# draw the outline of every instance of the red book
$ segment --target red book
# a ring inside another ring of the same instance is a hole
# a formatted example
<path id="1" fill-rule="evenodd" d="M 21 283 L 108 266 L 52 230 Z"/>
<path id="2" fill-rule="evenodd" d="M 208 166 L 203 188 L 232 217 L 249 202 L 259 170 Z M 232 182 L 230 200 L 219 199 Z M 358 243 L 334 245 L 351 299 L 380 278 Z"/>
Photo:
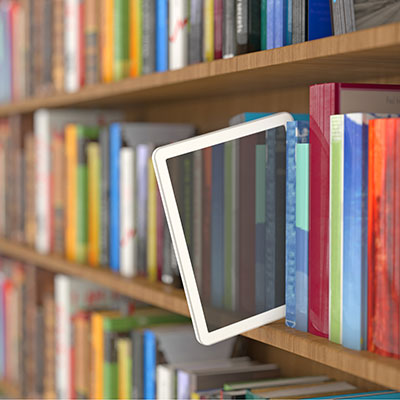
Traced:
<path id="1" fill-rule="evenodd" d="M 310 197 L 309 266 L 309 291 L 308 326 L 309 332 L 327 338 L 329 326 L 329 190 L 329 174 L 330 134 L 329 127 L 331 115 L 356 112 L 395 113 L 399 112 L 400 90 L 400 85 L 351 84 L 341 83 L 316 84 L 310 87 Z"/>
<path id="2" fill-rule="evenodd" d="M 214 59 L 218 59 L 222 58 L 223 42 L 223 0 L 214 0 Z"/>
<path id="3" fill-rule="evenodd" d="M 202 250 L 202 277 L 201 300 L 206 304 L 210 302 L 211 298 L 211 206 L 212 184 L 212 148 L 208 147 L 203 150 L 203 188 L 202 192 L 203 214 L 203 233 L 202 241 L 203 245 Z"/>
<path id="4" fill-rule="evenodd" d="M 398 244 L 400 230 L 398 224 L 400 220 L 400 181 L 400 119 L 384 119 L 380 120 L 371 120 L 369 125 L 368 206 L 368 346 L 368 350 L 384 356 L 399 358 L 400 354 L 399 341 L 400 293 L 400 250 Z"/>

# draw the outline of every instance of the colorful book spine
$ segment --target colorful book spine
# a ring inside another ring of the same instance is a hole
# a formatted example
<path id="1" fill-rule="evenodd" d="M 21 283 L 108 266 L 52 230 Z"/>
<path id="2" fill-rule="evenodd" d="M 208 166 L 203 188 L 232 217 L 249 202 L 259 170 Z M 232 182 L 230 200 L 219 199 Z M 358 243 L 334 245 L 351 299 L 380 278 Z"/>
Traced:
<path id="1" fill-rule="evenodd" d="M 101 228 L 100 235 L 100 264 L 104 266 L 109 264 L 109 212 L 110 178 L 109 180 L 110 172 L 110 168 L 109 164 L 110 154 L 109 131 L 107 127 L 101 128 L 99 139 L 101 159 L 101 177 L 100 181 L 101 187 L 101 220 L 100 224 Z"/>
<path id="2" fill-rule="evenodd" d="M 274 28 L 275 32 L 274 45 L 275 48 L 279 47 L 283 47 L 287 42 L 286 38 L 287 28 L 287 0 L 275 0 L 274 21 Z"/>
<path id="3" fill-rule="evenodd" d="M 130 338 L 122 337 L 117 340 L 117 354 L 118 376 L 118 399 L 131 399 L 132 397 L 131 393 L 132 381 L 132 373 L 131 342 Z"/>
<path id="4" fill-rule="evenodd" d="M 133 277 L 136 273 L 137 247 L 137 243 L 135 222 L 136 198 L 135 194 L 136 178 L 136 167 L 135 152 L 133 148 L 129 147 L 123 147 L 120 151 L 120 164 L 121 168 L 120 173 L 120 230 L 120 274 L 126 277 Z"/>
<path id="5" fill-rule="evenodd" d="M 131 65 L 130 76 L 140 76 L 142 73 L 142 41 L 141 37 L 142 33 L 142 0 L 132 0 L 130 3 L 130 36 L 131 40 L 130 45 L 130 55 Z"/>
<path id="6" fill-rule="evenodd" d="M 266 44 L 266 48 L 269 49 L 273 49 L 275 46 L 275 31 L 274 26 L 275 16 L 274 18 L 275 13 L 274 0 L 267 0 L 267 12 L 266 31 L 267 37 Z"/>
<path id="7" fill-rule="evenodd" d="M 100 182 L 101 163 L 100 158 L 100 147 L 98 143 L 94 142 L 88 144 L 87 148 L 88 170 L 88 213 L 89 211 L 88 220 L 88 263 L 93 266 L 98 266 L 100 261 L 100 243 L 101 221 L 101 208 L 100 199 L 101 195 Z"/>
<path id="8" fill-rule="evenodd" d="M 99 82 L 100 74 L 100 45 L 99 47 L 100 39 L 100 11 L 96 0 L 85 0 L 84 4 L 85 32 L 85 84 L 94 84 Z"/>
<path id="9" fill-rule="evenodd" d="M 188 2 L 184 0 L 170 0 L 169 3 L 169 67 L 171 70 L 180 69 L 188 64 L 188 41 L 189 37 L 188 32 L 189 13 Z"/>
<path id="10" fill-rule="evenodd" d="M 203 61 L 203 22 L 204 18 L 203 7 L 203 0 L 192 0 L 190 3 L 190 19 L 189 42 L 189 64 L 199 63 Z"/>
<path id="11" fill-rule="evenodd" d="M 143 399 L 154 399 L 156 394 L 155 391 L 155 383 L 156 375 L 155 377 L 156 367 L 156 338 L 153 332 L 149 330 L 145 330 L 143 339 L 144 357 L 143 367 L 144 371 Z"/>
<path id="12" fill-rule="evenodd" d="M 307 333 L 308 321 L 308 242 L 309 220 L 308 216 L 309 210 L 309 203 L 308 199 L 309 193 L 309 143 L 297 143 L 296 146 L 296 286 L 295 290 L 296 300 L 296 315 L 295 313 L 296 328 Z"/>
<path id="13" fill-rule="evenodd" d="M 224 286 L 224 217 L 224 145 L 220 144 L 212 147 L 212 168 L 211 225 L 211 302 L 214 307 L 223 308 Z"/>
<path id="14" fill-rule="evenodd" d="M 223 58 L 230 58 L 236 55 L 236 6 L 234 0 L 223 0 L 223 45 L 222 54 Z"/>
<path id="15" fill-rule="evenodd" d="M 150 157 L 148 160 L 148 194 L 147 223 L 147 275 L 149 280 L 153 282 L 157 281 L 157 187 L 155 175 L 153 165 Z"/>
<path id="16" fill-rule="evenodd" d="M 308 0 L 308 40 L 312 40 L 332 35 L 332 30 L 330 10 L 330 5 L 329 0 Z"/>
<path id="17" fill-rule="evenodd" d="M 292 39 L 293 35 L 293 0 L 285 0 L 286 2 L 286 14 L 285 12 L 286 20 L 286 28 L 285 45 L 291 45 L 293 41 Z"/>
<path id="18" fill-rule="evenodd" d="M 156 68 L 156 14 L 156 0 L 147 0 L 142 2 L 142 74 L 149 74 L 154 72 Z"/>
<path id="19" fill-rule="evenodd" d="M 236 0 L 236 36 L 237 50 L 237 54 L 242 54 L 248 52 L 248 39 L 249 25 L 248 10 L 249 12 L 248 4 L 249 0 Z"/>
<path id="20" fill-rule="evenodd" d="M 222 58 L 223 44 L 223 0 L 214 0 L 214 59 L 218 59 Z"/>
<path id="21" fill-rule="evenodd" d="M 254 52 L 260 50 L 260 45 L 261 39 L 260 35 L 261 19 L 261 7 L 260 0 L 248 0 L 248 52 Z"/>
<path id="22" fill-rule="evenodd" d="M 156 72 L 162 72 L 168 70 L 168 0 L 156 0 Z M 191 24 L 191 35 L 194 28 L 193 24 Z"/>
<path id="23" fill-rule="evenodd" d="M 335 115 L 330 117 L 330 236 L 330 245 L 329 280 L 330 284 L 329 297 L 329 339 L 336 343 L 341 344 L 341 337 L 342 330 L 341 326 L 342 314 L 342 272 L 343 238 L 343 152 L 344 130 L 344 115 Z"/>
<path id="24" fill-rule="evenodd" d="M 114 0 L 113 19 L 113 24 L 112 26 L 114 31 L 113 36 L 113 80 L 117 81 L 129 76 L 130 59 L 129 48 L 129 34 L 128 36 L 130 17 L 129 15 L 130 7 L 128 0 Z"/>
<path id="25" fill-rule="evenodd" d="M 114 0 L 103 0 L 100 8 L 101 12 L 101 25 L 100 29 L 101 39 L 101 61 L 102 81 L 106 83 L 113 81 L 113 71 L 114 49 Z"/>
<path id="26" fill-rule="evenodd" d="M 260 28 L 261 42 L 260 41 L 261 50 L 266 50 L 267 48 L 267 0 L 261 0 L 261 24 Z"/>
<path id="27" fill-rule="evenodd" d="M 214 58 L 214 0 L 204 0 L 204 21 L 203 19 L 204 25 L 203 31 L 204 37 L 204 48 L 203 61 L 212 61 Z"/>

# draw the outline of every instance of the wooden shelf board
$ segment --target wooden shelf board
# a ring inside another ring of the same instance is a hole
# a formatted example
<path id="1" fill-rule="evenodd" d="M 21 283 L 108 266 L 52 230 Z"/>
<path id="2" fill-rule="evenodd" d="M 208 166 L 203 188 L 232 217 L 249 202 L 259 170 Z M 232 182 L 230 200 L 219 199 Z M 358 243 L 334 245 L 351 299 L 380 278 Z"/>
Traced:
<path id="1" fill-rule="evenodd" d="M 358 81 L 395 77 L 397 81 L 400 76 L 399 68 L 400 62 L 400 22 L 348 34 L 330 37 L 271 50 L 242 55 L 229 59 L 191 65 L 179 70 L 157 73 L 106 84 L 98 84 L 86 87 L 75 93 L 64 93 L 48 96 L 31 98 L 0 106 L 0 117 L 18 113 L 28 113 L 40 108 L 81 107 L 109 107 L 141 105 L 150 102 L 191 98 L 265 90 L 301 86 L 330 81 Z"/>
<path id="2" fill-rule="evenodd" d="M 286 327 L 283 320 L 262 327 L 248 332 L 244 336 L 298 355 L 386 387 L 400 391 L 400 360 L 388 358 L 364 351 L 360 352 L 347 349 L 339 345 L 330 342 L 326 339 L 292 329 Z M 122 294 L 155 306 L 188 316 L 189 312 L 183 291 L 169 287 L 160 283 L 152 283 L 143 278 L 127 279 L 106 270 L 95 268 L 65 260 L 57 256 L 40 254 L 25 246 L 0 238 L 0 254 L 11 258 L 20 260 L 54 272 L 68 274 L 95 282 Z"/>

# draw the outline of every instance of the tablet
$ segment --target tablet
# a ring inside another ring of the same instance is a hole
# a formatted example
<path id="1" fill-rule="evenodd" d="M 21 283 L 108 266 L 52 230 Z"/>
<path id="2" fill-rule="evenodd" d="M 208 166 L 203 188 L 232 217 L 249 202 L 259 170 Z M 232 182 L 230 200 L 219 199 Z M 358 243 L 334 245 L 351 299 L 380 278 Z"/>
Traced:
<path id="1" fill-rule="evenodd" d="M 197 340 L 204 345 L 210 345 L 285 317 L 285 244 L 284 231 L 285 223 L 286 123 L 294 120 L 290 113 L 279 113 L 263 118 L 156 148 L 152 156 L 155 172 L 178 265 Z"/>

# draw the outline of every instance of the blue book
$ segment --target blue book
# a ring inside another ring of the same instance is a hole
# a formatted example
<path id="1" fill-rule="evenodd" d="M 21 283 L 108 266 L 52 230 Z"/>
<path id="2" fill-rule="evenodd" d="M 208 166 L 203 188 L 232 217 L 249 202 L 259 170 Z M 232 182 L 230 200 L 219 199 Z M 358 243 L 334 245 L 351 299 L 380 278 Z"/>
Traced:
<path id="1" fill-rule="evenodd" d="M 308 0 L 308 40 L 312 40 L 330 36 L 332 35 L 331 12 L 329 0 Z"/>
<path id="2" fill-rule="evenodd" d="M 0 69 L 0 75 L 2 78 L 2 82 L 0 86 L 0 102 L 8 102 L 11 100 L 12 84 L 11 56 L 11 42 L 10 11 L 10 4 L 2 3 L 0 6 Z"/>
<path id="3" fill-rule="evenodd" d="M 288 25 L 287 6 L 287 0 L 275 0 L 274 21 L 274 48 L 282 47 L 287 44 L 286 38 L 287 34 Z"/>
<path id="4" fill-rule="evenodd" d="M 296 314 L 295 318 L 296 324 L 296 328 L 305 332 L 307 331 L 308 323 L 308 243 L 309 221 L 309 143 L 298 143 L 296 146 L 296 285 L 295 289 L 296 301 Z"/>
<path id="5" fill-rule="evenodd" d="M 255 269 L 255 290 L 256 312 L 259 313 L 265 311 L 265 295 L 266 293 L 264 285 L 265 257 L 265 229 L 266 207 L 266 192 L 265 188 L 266 180 L 266 152 L 265 137 L 262 135 L 258 135 L 256 147 L 255 174 L 255 188 L 256 192 L 255 201 L 255 226 L 256 230 L 255 249 L 255 260 L 256 264 Z M 263 139 L 264 143 L 260 142 L 259 138 Z"/>
<path id="6" fill-rule="evenodd" d="M 144 399 L 155 399 L 156 397 L 156 338 L 154 334 L 151 330 L 145 330 L 143 337 L 143 395 Z"/>
<path id="7" fill-rule="evenodd" d="M 224 144 L 220 144 L 212 147 L 212 177 L 211 212 L 211 302 L 214 307 L 223 307 L 224 289 Z"/>
<path id="8" fill-rule="evenodd" d="M 267 0 L 267 49 L 272 49 L 276 46 L 274 45 L 275 41 L 275 37 L 274 39 L 275 33 L 275 27 L 274 29 L 275 24 L 274 22 L 275 18 L 274 13 L 275 13 L 274 0 Z"/>
<path id="9" fill-rule="evenodd" d="M 168 71 L 168 48 L 169 44 L 168 37 L 168 0 L 156 0 L 156 71 L 159 72 Z"/>

